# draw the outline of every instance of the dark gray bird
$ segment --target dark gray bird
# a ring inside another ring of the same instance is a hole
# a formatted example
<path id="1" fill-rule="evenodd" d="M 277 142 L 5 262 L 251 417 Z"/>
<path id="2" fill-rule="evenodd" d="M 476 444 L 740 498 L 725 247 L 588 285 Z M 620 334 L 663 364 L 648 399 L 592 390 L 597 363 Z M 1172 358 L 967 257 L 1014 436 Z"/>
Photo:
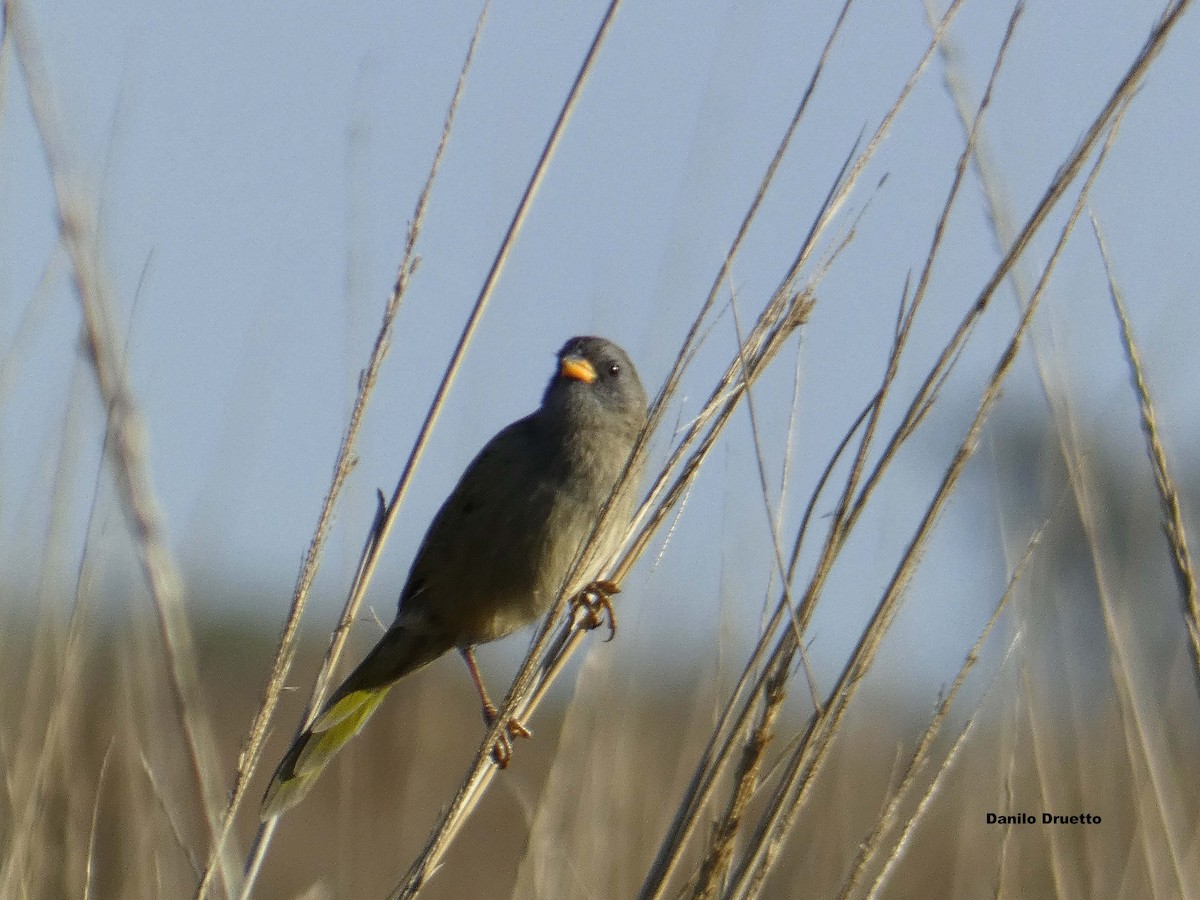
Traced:
<path id="1" fill-rule="evenodd" d="M 537 411 L 499 431 L 476 456 L 434 518 L 418 550 L 389 630 L 332 696 L 309 728 L 302 733 L 278 765 L 262 802 L 262 819 L 276 816 L 300 801 L 334 754 L 357 733 L 396 681 L 454 648 L 460 649 L 480 696 L 485 720 L 491 725 L 497 713 L 484 688 L 471 648 L 501 638 L 543 616 L 555 602 L 557 593 L 625 467 L 647 416 L 647 398 L 634 366 L 621 348 L 604 338 L 585 336 L 570 339 L 558 353 L 558 365 Z M 614 503 L 577 582 L 567 586 L 568 596 L 582 592 L 596 575 L 595 564 L 610 553 L 631 516 L 641 472 L 632 472 Z M 507 763 L 507 740 L 496 751 L 498 763 Z M 508 726 L 513 734 L 528 733 L 515 721 Z"/>

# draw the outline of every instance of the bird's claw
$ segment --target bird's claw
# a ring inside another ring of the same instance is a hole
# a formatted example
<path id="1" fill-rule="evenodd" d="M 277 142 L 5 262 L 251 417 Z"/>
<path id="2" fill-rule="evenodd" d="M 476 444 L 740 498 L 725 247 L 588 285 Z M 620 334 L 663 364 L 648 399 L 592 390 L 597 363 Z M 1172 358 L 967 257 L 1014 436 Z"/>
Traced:
<path id="1" fill-rule="evenodd" d="M 512 755 L 512 745 L 511 738 L 504 732 L 501 733 L 493 746 L 491 755 L 496 765 L 501 769 L 507 769 Z"/>
<path id="2" fill-rule="evenodd" d="M 579 623 L 584 628 L 590 630 L 597 628 L 606 623 L 609 629 L 609 634 L 605 641 L 610 643 L 615 637 L 617 627 L 614 609 L 610 598 L 620 592 L 620 587 L 612 581 L 604 580 L 597 580 L 586 586 L 574 599 L 576 608 L 585 611 Z"/>
<path id="3" fill-rule="evenodd" d="M 521 722 L 515 718 L 510 718 L 506 724 L 505 728 L 500 732 L 492 749 L 492 758 L 500 769 L 507 768 L 511 760 L 513 749 L 512 739 L 518 737 L 528 739 L 532 737 L 532 732 Z M 493 705 L 489 704 L 483 707 L 484 720 L 489 730 L 494 724 L 497 717 L 497 711 Z"/>

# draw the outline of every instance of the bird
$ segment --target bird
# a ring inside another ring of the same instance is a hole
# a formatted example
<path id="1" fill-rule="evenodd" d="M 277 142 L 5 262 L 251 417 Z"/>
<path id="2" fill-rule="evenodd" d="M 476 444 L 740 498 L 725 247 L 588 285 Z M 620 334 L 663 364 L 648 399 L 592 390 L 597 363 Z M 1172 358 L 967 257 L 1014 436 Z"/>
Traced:
<path id="1" fill-rule="evenodd" d="M 576 336 L 564 343 L 538 409 L 497 432 L 474 457 L 433 519 L 415 555 L 399 599 L 395 619 L 380 640 L 338 688 L 281 759 L 264 794 L 260 814 L 264 822 L 299 804 L 336 752 L 360 730 L 395 683 L 455 648 L 461 653 L 480 698 L 484 720 L 490 728 L 497 714 L 481 678 L 472 648 L 502 638 L 543 617 L 552 606 L 607 503 L 610 509 L 565 594 L 587 603 L 598 625 L 597 605 L 605 607 L 615 628 L 608 597 L 618 586 L 594 579 L 596 567 L 615 551 L 632 514 L 642 467 L 630 459 L 647 420 L 647 396 L 632 361 L 616 343 L 597 336 Z M 530 736 L 523 724 L 513 719 L 502 732 L 492 756 L 504 767 L 511 751 L 509 736 Z"/>

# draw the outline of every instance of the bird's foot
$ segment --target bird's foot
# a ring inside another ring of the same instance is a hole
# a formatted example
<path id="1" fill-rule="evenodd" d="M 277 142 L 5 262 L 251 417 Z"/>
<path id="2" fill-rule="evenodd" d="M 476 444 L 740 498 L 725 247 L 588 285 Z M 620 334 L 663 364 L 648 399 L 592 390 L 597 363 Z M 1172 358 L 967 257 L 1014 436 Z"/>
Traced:
<path id="1" fill-rule="evenodd" d="M 512 739 L 518 737 L 528 739 L 532 737 L 532 732 L 521 722 L 515 718 L 510 718 L 499 735 L 492 749 L 492 758 L 500 769 L 506 768 L 511 760 L 513 748 Z M 493 705 L 489 703 L 483 707 L 483 714 L 486 725 L 490 729 L 495 723 L 497 716 L 497 711 Z"/>
<path id="2" fill-rule="evenodd" d="M 620 592 L 620 587 L 612 581 L 598 580 L 586 586 L 573 600 L 576 608 L 583 611 L 580 623 L 582 627 L 591 630 L 607 623 L 610 632 L 605 642 L 613 640 L 617 629 L 615 613 L 611 601 L 612 596 Z"/>

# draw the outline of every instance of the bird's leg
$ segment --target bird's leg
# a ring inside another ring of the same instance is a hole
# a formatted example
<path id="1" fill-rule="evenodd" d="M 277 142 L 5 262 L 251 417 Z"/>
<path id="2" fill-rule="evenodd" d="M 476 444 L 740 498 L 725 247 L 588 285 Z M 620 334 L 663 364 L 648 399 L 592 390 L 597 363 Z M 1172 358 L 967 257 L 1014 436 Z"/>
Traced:
<path id="1" fill-rule="evenodd" d="M 575 607 L 584 611 L 580 624 L 587 629 L 594 629 L 607 622 L 609 630 L 606 642 L 612 640 L 616 633 L 616 617 L 610 598 L 621 591 L 619 586 L 612 581 L 598 580 L 586 585 L 573 600 Z"/>
<path id="2" fill-rule="evenodd" d="M 511 718 L 506 724 L 505 729 L 501 731 L 492 752 L 493 758 L 500 768 L 506 768 L 511 758 L 512 752 L 511 737 L 531 738 L 532 734 L 525 725 L 515 718 Z M 497 710 L 488 695 L 476 662 L 472 647 L 467 647 L 460 650 L 481 700 L 483 718 L 488 728 L 492 728 L 497 716 Z"/>

